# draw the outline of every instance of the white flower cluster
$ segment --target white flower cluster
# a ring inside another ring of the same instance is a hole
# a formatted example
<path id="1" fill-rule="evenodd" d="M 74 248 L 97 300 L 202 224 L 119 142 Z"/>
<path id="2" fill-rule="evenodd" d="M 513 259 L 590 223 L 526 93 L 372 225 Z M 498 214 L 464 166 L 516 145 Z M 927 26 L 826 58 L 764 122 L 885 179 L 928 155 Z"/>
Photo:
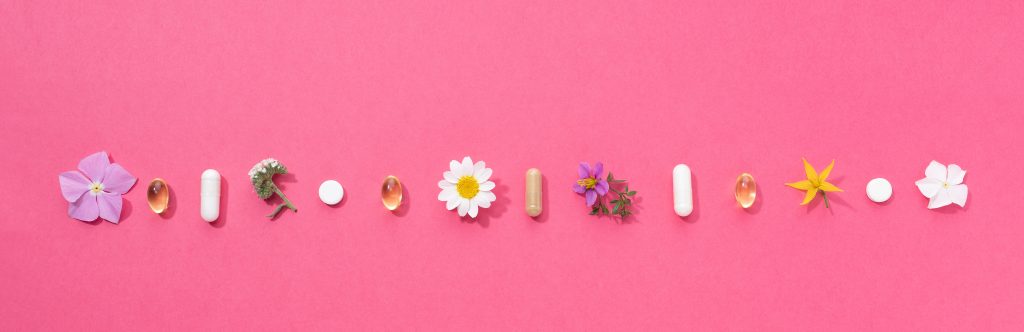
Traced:
<path id="1" fill-rule="evenodd" d="M 249 179 L 254 179 L 256 175 L 261 174 L 265 174 L 268 168 L 280 168 L 280 163 L 276 159 L 272 158 L 267 158 L 254 165 L 248 173 Z"/>

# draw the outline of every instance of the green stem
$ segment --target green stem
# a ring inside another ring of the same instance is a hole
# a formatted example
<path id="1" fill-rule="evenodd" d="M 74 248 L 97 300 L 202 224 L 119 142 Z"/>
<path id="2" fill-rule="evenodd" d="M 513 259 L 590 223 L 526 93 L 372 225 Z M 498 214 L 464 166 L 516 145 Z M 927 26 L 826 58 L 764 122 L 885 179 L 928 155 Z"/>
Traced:
<path id="1" fill-rule="evenodd" d="M 275 184 L 272 190 L 280 197 L 281 197 L 284 202 L 283 204 L 278 204 L 273 211 L 273 212 L 266 216 L 269 218 L 274 218 L 278 214 L 286 207 L 290 209 L 294 212 L 297 212 L 297 208 L 293 204 L 279 189 Z"/>
<path id="2" fill-rule="evenodd" d="M 829 209 L 830 209 L 829 201 L 827 197 L 826 192 L 822 191 L 822 195 L 825 203 L 825 207 Z"/>

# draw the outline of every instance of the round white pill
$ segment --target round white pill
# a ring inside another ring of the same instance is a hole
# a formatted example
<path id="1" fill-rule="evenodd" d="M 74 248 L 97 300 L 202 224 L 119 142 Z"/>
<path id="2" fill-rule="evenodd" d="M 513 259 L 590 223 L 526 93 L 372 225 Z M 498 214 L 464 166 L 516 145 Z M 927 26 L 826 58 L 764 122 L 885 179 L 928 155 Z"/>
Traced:
<path id="1" fill-rule="evenodd" d="M 874 202 L 879 203 L 887 201 L 892 196 L 893 190 L 891 183 L 883 178 L 875 178 L 868 182 L 866 190 L 868 198 Z"/>
<path id="2" fill-rule="evenodd" d="M 334 205 L 340 202 L 344 195 L 344 191 L 342 185 L 338 182 L 334 180 L 327 180 L 322 183 L 319 188 L 319 197 L 322 202 L 329 205 Z"/>

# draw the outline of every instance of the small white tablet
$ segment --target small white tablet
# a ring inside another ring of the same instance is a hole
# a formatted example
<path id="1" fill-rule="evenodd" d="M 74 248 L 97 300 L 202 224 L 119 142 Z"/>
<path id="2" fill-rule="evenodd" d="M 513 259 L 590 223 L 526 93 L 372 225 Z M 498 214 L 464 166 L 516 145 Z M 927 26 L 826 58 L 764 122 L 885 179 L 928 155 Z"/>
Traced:
<path id="1" fill-rule="evenodd" d="M 338 182 L 334 180 L 327 180 L 322 183 L 319 188 L 319 197 L 322 202 L 328 205 L 334 205 L 338 203 L 342 200 L 344 195 L 344 191 L 342 185 Z"/>
<path id="2" fill-rule="evenodd" d="M 890 199 L 894 190 L 890 182 L 883 178 L 875 178 L 868 182 L 866 192 L 869 199 L 877 203 L 882 203 Z"/>

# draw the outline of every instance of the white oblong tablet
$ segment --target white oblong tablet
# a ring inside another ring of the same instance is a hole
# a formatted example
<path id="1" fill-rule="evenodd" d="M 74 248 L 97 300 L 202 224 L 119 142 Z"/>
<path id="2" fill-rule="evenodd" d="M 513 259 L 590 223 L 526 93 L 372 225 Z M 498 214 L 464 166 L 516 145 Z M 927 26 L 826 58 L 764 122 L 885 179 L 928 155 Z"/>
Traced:
<path id="1" fill-rule="evenodd" d="M 869 199 L 877 203 L 883 203 L 891 198 L 893 191 L 891 183 L 883 178 L 875 178 L 868 182 L 866 189 L 866 192 Z"/>
<path id="2" fill-rule="evenodd" d="M 685 217 L 691 214 L 693 210 L 693 198 L 691 172 L 690 168 L 684 164 L 679 164 L 674 167 L 673 172 L 673 200 L 675 213 L 681 217 Z"/>
<path id="3" fill-rule="evenodd" d="M 218 171 L 211 169 L 206 169 L 201 176 L 201 217 L 208 222 L 212 222 L 219 219 L 221 188 L 221 176 Z"/>
<path id="4" fill-rule="evenodd" d="M 340 202 L 344 195 L 344 191 L 342 185 L 338 182 L 334 180 L 327 180 L 322 183 L 319 188 L 319 197 L 322 202 L 328 205 L 334 205 Z"/>

